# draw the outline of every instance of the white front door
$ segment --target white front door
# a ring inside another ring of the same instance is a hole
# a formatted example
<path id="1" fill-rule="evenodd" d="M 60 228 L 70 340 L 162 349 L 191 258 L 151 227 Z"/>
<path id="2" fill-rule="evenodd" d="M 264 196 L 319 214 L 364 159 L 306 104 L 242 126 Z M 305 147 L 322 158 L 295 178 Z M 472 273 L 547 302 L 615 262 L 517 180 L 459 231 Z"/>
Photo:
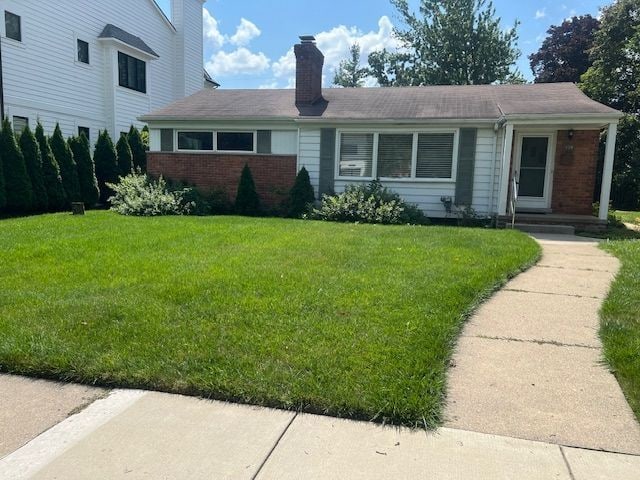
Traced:
<path id="1" fill-rule="evenodd" d="M 516 151 L 514 168 L 518 186 L 518 193 L 517 210 L 548 210 L 551 205 L 551 197 L 555 144 L 555 133 L 530 133 L 522 132 L 517 134 L 516 141 Z"/>

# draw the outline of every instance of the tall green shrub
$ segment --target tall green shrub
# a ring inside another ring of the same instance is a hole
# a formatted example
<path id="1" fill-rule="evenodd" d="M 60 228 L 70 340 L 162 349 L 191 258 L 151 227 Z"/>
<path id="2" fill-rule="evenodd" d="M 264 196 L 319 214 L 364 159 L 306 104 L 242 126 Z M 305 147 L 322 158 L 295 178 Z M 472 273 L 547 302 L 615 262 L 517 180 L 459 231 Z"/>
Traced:
<path id="1" fill-rule="evenodd" d="M 132 154 L 134 168 L 139 169 L 143 172 L 146 172 L 146 150 L 140 131 L 136 127 L 132 125 L 127 136 L 128 141 Z"/>
<path id="2" fill-rule="evenodd" d="M 45 187 L 47 192 L 48 206 L 48 211 L 59 211 L 65 208 L 66 202 L 66 197 L 63 185 L 59 166 L 51 149 L 49 141 L 45 134 L 42 126 L 39 122 L 35 132 L 35 136 L 38 143 L 41 155 Z"/>
<path id="3" fill-rule="evenodd" d="M 313 203 L 315 199 L 314 191 L 310 181 L 310 178 L 308 172 L 304 166 L 298 173 L 294 184 L 289 193 L 288 216 L 298 218 L 306 212 L 308 205 Z"/>
<path id="4" fill-rule="evenodd" d="M 95 206 L 99 199 L 99 191 L 97 181 L 95 174 L 95 166 L 91 154 L 89 142 L 83 132 L 77 137 L 72 137 L 68 140 L 69 146 L 72 152 L 77 165 L 81 196 L 82 201 L 89 207 Z"/>
<path id="5" fill-rule="evenodd" d="M 245 164 L 241 174 L 235 202 L 235 212 L 242 215 L 254 216 L 260 214 L 260 202 L 259 197 L 256 191 L 255 184 L 248 164 Z"/>
<path id="6" fill-rule="evenodd" d="M 80 183 L 79 185 L 77 166 L 70 149 L 62 134 L 59 124 L 57 123 L 50 141 L 53 154 L 59 166 L 63 184 L 68 202 L 75 202 L 81 200 Z"/>
<path id="7" fill-rule="evenodd" d="M 10 212 L 20 213 L 32 210 L 33 206 L 33 193 L 24 158 L 18 145 L 16 139 L 13 129 L 9 121 L 6 117 L 2 123 L 2 132 L 0 135 L 0 156 L 2 156 L 6 195 L 6 210 Z"/>
<path id="8" fill-rule="evenodd" d="M 33 210 L 40 212 L 48 211 L 48 196 L 44 176 L 42 161 L 42 157 L 38 143 L 34 135 L 28 125 L 23 131 L 19 140 L 19 144 L 25 161 L 27 172 L 31 181 L 33 196 Z"/>
<path id="9" fill-rule="evenodd" d="M 124 176 L 131 174 L 133 171 L 133 159 L 131 150 L 127 138 L 127 134 L 121 134 L 116 146 L 117 159 L 119 175 Z"/>
<path id="10" fill-rule="evenodd" d="M 114 191 L 105 184 L 110 183 L 114 184 L 118 182 L 118 167 L 116 151 L 112 141 L 106 130 L 99 134 L 94 153 L 95 172 L 98 184 L 100 195 L 99 197 L 100 203 L 106 204 L 109 197 L 113 195 Z"/>
<path id="11" fill-rule="evenodd" d="M 4 170 L 3 166 L 4 160 L 2 154 L 2 152 L 0 152 L 0 210 L 4 208 L 6 205 L 6 195 L 4 175 Z"/>

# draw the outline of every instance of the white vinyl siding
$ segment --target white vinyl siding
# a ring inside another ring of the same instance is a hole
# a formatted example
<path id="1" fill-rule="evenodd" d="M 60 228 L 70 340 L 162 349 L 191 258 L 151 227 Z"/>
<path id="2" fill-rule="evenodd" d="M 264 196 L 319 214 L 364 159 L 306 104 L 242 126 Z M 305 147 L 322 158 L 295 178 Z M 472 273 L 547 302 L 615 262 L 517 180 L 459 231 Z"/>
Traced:
<path id="1" fill-rule="evenodd" d="M 299 134 L 299 144 L 298 169 L 305 167 L 309 174 L 311 183 L 314 189 L 315 194 L 318 195 L 319 185 L 320 155 L 320 140 L 321 132 L 319 128 L 301 128 Z"/>

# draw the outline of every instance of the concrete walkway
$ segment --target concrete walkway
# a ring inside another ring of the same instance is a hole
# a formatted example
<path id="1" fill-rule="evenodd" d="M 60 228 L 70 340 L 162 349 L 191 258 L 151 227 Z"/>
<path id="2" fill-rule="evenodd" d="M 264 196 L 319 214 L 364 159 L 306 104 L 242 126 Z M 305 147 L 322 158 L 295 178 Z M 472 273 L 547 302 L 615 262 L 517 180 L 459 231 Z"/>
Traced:
<path id="1" fill-rule="evenodd" d="M 602 352 L 598 334 L 599 323 L 598 310 L 619 267 L 618 260 L 597 248 L 597 242 L 580 237 L 546 235 L 537 237 L 543 248 L 543 256 L 539 264 L 514 279 L 480 308 L 465 328 L 453 360 L 455 367 L 450 370 L 445 425 L 449 427 L 591 449 L 640 455 L 640 428 L 615 378 L 602 363 Z"/>

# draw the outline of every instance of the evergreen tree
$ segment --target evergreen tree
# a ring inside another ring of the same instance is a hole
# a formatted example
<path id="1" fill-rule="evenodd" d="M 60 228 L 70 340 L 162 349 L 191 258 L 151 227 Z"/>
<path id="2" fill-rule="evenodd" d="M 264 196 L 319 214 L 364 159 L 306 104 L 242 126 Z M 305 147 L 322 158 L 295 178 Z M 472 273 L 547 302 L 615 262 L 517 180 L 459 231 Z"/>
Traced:
<path id="1" fill-rule="evenodd" d="M 235 212 L 241 215 L 254 216 L 260 214 L 260 202 L 252 175 L 248 164 L 245 164 L 241 174 L 235 202 Z"/>
<path id="2" fill-rule="evenodd" d="M 117 162 L 118 168 L 119 176 L 125 176 L 130 174 L 133 170 L 133 161 L 132 152 L 128 142 L 126 134 L 122 133 L 116 145 Z"/>
<path id="3" fill-rule="evenodd" d="M 12 126 L 9 120 L 6 117 L 2 123 L 2 132 L 0 135 L 0 154 L 3 160 L 3 169 L 5 182 L 6 202 L 5 209 L 10 212 L 17 213 L 23 213 L 32 210 L 33 206 L 33 193 L 31 183 L 22 153 L 18 146 Z"/>
<path id="4" fill-rule="evenodd" d="M 59 165 L 64 189 L 65 191 L 67 202 L 75 202 L 81 200 L 80 183 L 79 185 L 77 166 L 70 149 L 62 134 L 59 124 L 57 123 L 50 141 L 51 148 L 55 158 Z"/>
<path id="5" fill-rule="evenodd" d="M 35 133 L 41 155 L 45 187 L 47 192 L 48 208 L 49 211 L 59 211 L 64 209 L 66 204 L 66 197 L 63 185 L 59 166 L 51 149 L 49 141 L 45 135 L 42 125 L 38 123 Z"/>
<path id="6" fill-rule="evenodd" d="M 45 182 L 42 161 L 42 157 L 38 143 L 34 135 L 28 125 L 23 131 L 20 137 L 19 144 L 25 161 L 27 172 L 31 181 L 33 196 L 33 210 L 40 212 L 48 211 L 48 197 Z"/>
<path id="7" fill-rule="evenodd" d="M 6 205 L 6 195 L 4 175 L 4 171 L 3 166 L 4 160 L 2 154 L 2 152 L 0 152 L 0 210 L 4 208 Z"/>
<path id="8" fill-rule="evenodd" d="M 127 137 L 132 154 L 134 168 L 137 169 L 139 168 L 142 172 L 146 172 L 146 149 L 144 145 L 142 137 L 139 131 L 136 127 L 132 125 L 128 134 Z"/>
<path id="9" fill-rule="evenodd" d="M 89 207 L 95 206 L 99 199 L 99 191 L 97 181 L 95 174 L 95 168 L 91 154 L 89 142 L 83 132 L 77 137 L 71 137 L 68 142 L 77 165 L 80 188 L 82 201 Z"/>
<path id="10" fill-rule="evenodd" d="M 302 167 L 296 177 L 295 183 L 290 191 L 289 195 L 288 216 L 298 218 L 306 211 L 308 205 L 314 202 L 315 198 L 314 192 L 308 172 L 305 167 Z"/>
<path id="11" fill-rule="evenodd" d="M 108 183 L 116 184 L 118 181 L 118 167 L 116 150 L 110 137 L 107 131 L 100 132 L 95 148 L 93 159 L 94 159 L 96 179 L 97 178 L 100 195 L 99 199 L 101 204 L 107 204 L 107 199 L 115 193 L 105 184 Z"/>

